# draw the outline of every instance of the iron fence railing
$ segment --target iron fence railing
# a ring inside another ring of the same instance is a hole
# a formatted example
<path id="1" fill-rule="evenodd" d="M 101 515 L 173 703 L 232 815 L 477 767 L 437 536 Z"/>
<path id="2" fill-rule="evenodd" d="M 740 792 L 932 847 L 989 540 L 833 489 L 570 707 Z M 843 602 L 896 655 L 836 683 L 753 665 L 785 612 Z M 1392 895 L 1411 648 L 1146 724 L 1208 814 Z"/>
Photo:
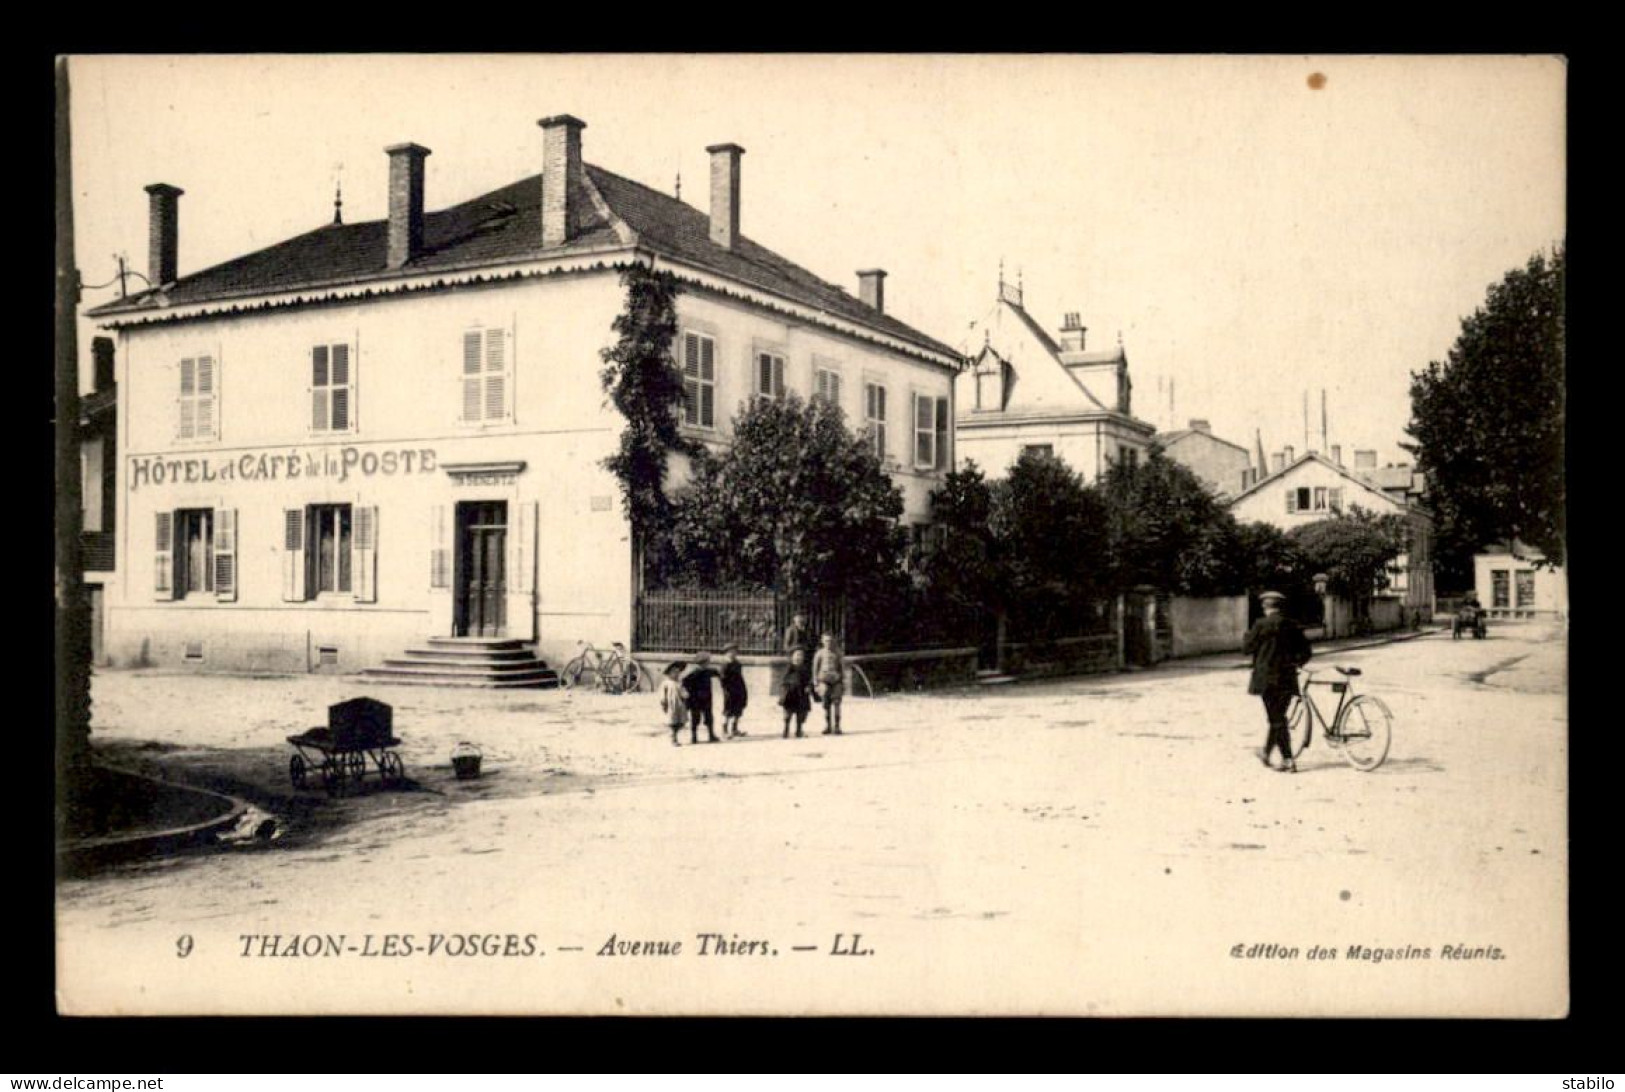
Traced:
<path id="1" fill-rule="evenodd" d="M 815 644 L 822 633 L 828 631 L 845 641 L 845 605 L 837 601 L 797 600 L 772 592 L 739 592 L 677 589 L 645 591 L 638 596 L 635 607 L 635 647 L 636 651 L 687 652 L 702 650 L 717 651 L 729 643 L 737 644 L 742 654 L 781 654 L 785 634 L 796 612 L 806 615 L 810 644 Z"/>

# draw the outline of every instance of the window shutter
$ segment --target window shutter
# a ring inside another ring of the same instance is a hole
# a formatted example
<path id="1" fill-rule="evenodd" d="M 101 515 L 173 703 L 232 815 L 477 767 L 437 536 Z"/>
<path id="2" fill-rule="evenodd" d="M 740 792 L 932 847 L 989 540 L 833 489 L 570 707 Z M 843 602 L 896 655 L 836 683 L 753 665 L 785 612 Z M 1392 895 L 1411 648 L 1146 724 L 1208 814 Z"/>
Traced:
<path id="1" fill-rule="evenodd" d="M 180 362 L 180 386 L 178 436 L 181 439 L 192 439 L 196 433 L 195 415 L 196 377 L 196 361 L 190 357 Z"/>
<path id="2" fill-rule="evenodd" d="M 160 511 L 155 514 L 155 548 L 154 591 L 156 600 L 174 599 L 174 556 L 173 549 L 174 527 L 174 516 L 172 511 Z"/>
<path id="3" fill-rule="evenodd" d="M 531 594 L 536 586 L 535 572 L 538 561 L 536 553 L 537 519 L 538 502 L 534 501 L 520 501 L 515 507 L 515 526 L 510 541 L 514 544 L 512 573 L 515 593 Z"/>
<path id="4" fill-rule="evenodd" d="M 314 346 L 312 353 L 312 429 L 318 431 L 328 430 L 330 421 L 329 400 L 329 384 L 330 378 L 328 352 L 328 347 L 324 345 Z"/>
<path id="5" fill-rule="evenodd" d="M 875 415 L 877 422 L 877 456 L 882 459 L 887 458 L 887 392 L 884 386 L 875 387 L 877 411 Z"/>
<path id="6" fill-rule="evenodd" d="M 215 368 L 213 357 L 203 356 L 197 359 L 197 410 L 196 435 L 201 439 L 215 436 L 216 400 Z"/>
<path id="7" fill-rule="evenodd" d="M 933 448 L 934 432 L 933 407 L 932 400 L 917 393 L 912 393 L 912 404 L 914 439 L 914 464 L 917 470 L 934 468 L 935 460 Z"/>
<path id="8" fill-rule="evenodd" d="M 352 384 L 349 345 L 341 343 L 332 346 L 332 360 L 331 371 L 333 388 L 331 398 L 331 428 L 337 431 L 347 431 L 351 426 L 350 408 Z"/>
<path id="9" fill-rule="evenodd" d="M 430 587 L 434 589 L 449 589 L 451 582 L 451 558 L 448 537 L 447 507 L 443 505 L 433 506 L 431 517 L 432 540 L 430 564 Z"/>
<path id="10" fill-rule="evenodd" d="M 481 418 L 482 401 L 481 356 L 482 333 L 478 330 L 465 331 L 463 342 L 462 419 L 466 422 L 478 422 Z"/>
<path id="11" fill-rule="evenodd" d="M 214 510 L 213 547 L 212 555 L 215 589 L 218 601 L 235 601 L 238 596 L 238 588 L 236 559 L 238 554 L 237 539 L 236 509 L 220 508 Z"/>
<path id="12" fill-rule="evenodd" d="M 1286 512 L 1293 513 L 1297 511 L 1296 502 L 1296 492 L 1293 488 L 1286 491 Z"/>
<path id="13" fill-rule="evenodd" d="M 1341 511 L 1343 499 L 1343 491 L 1342 487 L 1333 487 L 1330 491 L 1330 506 L 1333 511 Z"/>
<path id="14" fill-rule="evenodd" d="M 939 396 L 935 401 L 935 435 L 934 440 L 935 468 L 940 470 L 949 467 L 949 444 L 950 440 L 949 399 Z"/>
<path id="15" fill-rule="evenodd" d="M 302 601 L 306 599 L 306 511 L 302 508 L 289 508 L 284 510 L 284 566 L 283 597 L 284 601 Z"/>
<path id="16" fill-rule="evenodd" d="M 507 331 L 500 329 L 486 329 L 485 334 L 485 360 L 486 382 L 484 411 L 486 421 L 507 419 L 510 415 L 509 399 L 512 386 L 508 376 Z"/>
<path id="17" fill-rule="evenodd" d="M 353 511 L 352 546 L 352 565 L 354 596 L 357 602 L 377 602 L 376 575 L 377 537 L 378 531 L 378 510 L 376 506 L 356 506 Z"/>

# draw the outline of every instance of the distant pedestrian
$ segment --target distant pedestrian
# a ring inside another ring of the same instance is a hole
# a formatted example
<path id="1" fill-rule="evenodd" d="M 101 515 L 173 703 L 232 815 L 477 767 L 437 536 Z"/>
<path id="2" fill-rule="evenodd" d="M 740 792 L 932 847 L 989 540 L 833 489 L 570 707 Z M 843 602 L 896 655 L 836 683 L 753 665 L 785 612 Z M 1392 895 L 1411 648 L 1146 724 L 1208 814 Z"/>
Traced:
<path id="1" fill-rule="evenodd" d="M 785 630 L 783 650 L 787 660 L 797 650 L 801 650 L 806 658 L 813 655 L 813 638 L 804 613 L 798 612 L 792 616 L 791 625 Z"/>
<path id="2" fill-rule="evenodd" d="M 693 663 L 682 677 L 681 683 L 690 717 L 691 743 L 698 744 L 697 732 L 702 719 L 707 729 L 709 743 L 720 742 L 715 733 L 712 700 L 712 680 L 718 678 L 718 674 L 710 665 L 710 656 L 708 652 L 700 651 L 695 654 Z"/>
<path id="3" fill-rule="evenodd" d="M 804 723 L 810 713 L 812 682 L 803 651 L 798 648 L 791 653 L 790 662 L 785 669 L 781 687 L 780 704 L 784 711 L 784 723 L 783 738 L 789 738 L 792 717 L 795 723 L 795 735 L 799 738 L 804 736 Z"/>
<path id="4" fill-rule="evenodd" d="M 815 696 L 823 702 L 826 724 L 823 734 L 841 734 L 841 714 L 844 685 L 844 656 L 836 646 L 836 639 L 833 634 L 827 632 L 822 635 L 820 648 L 813 660 L 812 673 L 815 686 Z"/>
<path id="5" fill-rule="evenodd" d="M 740 726 L 740 720 L 748 702 L 748 691 L 738 653 L 738 645 L 729 643 L 723 651 L 727 658 L 720 675 L 724 703 L 723 714 L 724 737 L 736 737 L 747 734 Z"/>
<path id="6" fill-rule="evenodd" d="M 679 682 L 679 677 L 687 665 L 682 661 L 675 661 L 665 668 L 659 691 L 660 707 L 666 718 L 666 723 L 671 732 L 671 741 L 673 746 L 680 746 L 679 733 L 687 720 L 687 710 L 682 686 Z"/>
<path id="7" fill-rule="evenodd" d="M 1287 712 L 1293 698 L 1299 694 L 1297 671 L 1312 655 L 1309 643 L 1302 630 L 1281 612 L 1285 596 L 1276 591 L 1266 591 L 1259 596 L 1265 613 L 1246 635 L 1244 650 L 1254 658 L 1248 692 L 1262 697 L 1269 725 L 1266 746 L 1257 754 L 1264 765 L 1271 766 L 1270 755 L 1277 748 L 1281 754 L 1280 772 L 1296 772 L 1295 758 L 1292 754 Z"/>

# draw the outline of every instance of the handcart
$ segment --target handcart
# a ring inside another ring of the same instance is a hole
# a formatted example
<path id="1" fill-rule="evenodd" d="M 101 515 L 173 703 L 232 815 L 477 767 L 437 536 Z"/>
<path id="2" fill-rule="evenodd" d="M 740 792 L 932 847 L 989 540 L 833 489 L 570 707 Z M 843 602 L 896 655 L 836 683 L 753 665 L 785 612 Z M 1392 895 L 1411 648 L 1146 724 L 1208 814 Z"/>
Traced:
<path id="1" fill-rule="evenodd" d="M 327 794 L 336 796 L 360 785 L 371 767 L 382 785 L 397 786 L 405 781 L 404 762 L 394 750 L 401 742 L 392 731 L 392 706 L 366 697 L 330 705 L 328 725 L 314 727 L 303 733 L 286 737 L 298 752 L 289 761 L 290 779 L 295 791 L 309 788 L 314 777 L 318 777 Z"/>

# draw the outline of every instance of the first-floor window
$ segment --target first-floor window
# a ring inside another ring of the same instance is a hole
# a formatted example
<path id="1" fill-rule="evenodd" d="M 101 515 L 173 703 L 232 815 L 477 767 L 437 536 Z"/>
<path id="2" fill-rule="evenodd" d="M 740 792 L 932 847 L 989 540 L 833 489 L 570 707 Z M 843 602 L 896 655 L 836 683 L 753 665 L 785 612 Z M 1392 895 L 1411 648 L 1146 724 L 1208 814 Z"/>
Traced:
<path id="1" fill-rule="evenodd" d="M 1510 574 L 1508 570 L 1492 570 L 1492 607 L 1504 609 L 1510 607 Z"/>
<path id="2" fill-rule="evenodd" d="M 683 335 L 683 420 L 686 425 L 708 429 L 715 428 L 715 339 L 704 335 L 690 332 Z"/>
<path id="3" fill-rule="evenodd" d="M 1022 446 L 1021 453 L 1024 457 L 1029 456 L 1045 458 L 1053 457 L 1054 453 L 1053 444 L 1028 444 Z"/>
<path id="4" fill-rule="evenodd" d="M 755 373 L 755 393 L 762 401 L 778 401 L 783 399 L 785 394 L 784 376 L 785 366 L 785 358 L 781 355 L 769 352 L 758 352 L 756 356 Z"/>
<path id="5" fill-rule="evenodd" d="M 830 368 L 819 367 L 815 375 L 815 397 L 835 406 L 839 406 L 841 399 L 841 378 L 839 372 Z"/>
<path id="6" fill-rule="evenodd" d="M 917 469 L 942 469 L 949 463 L 949 400 L 945 397 L 935 397 L 914 394 L 914 462 Z"/>
<path id="7" fill-rule="evenodd" d="M 882 385 L 874 383 L 865 383 L 865 421 L 871 445 L 877 459 L 884 461 L 887 456 L 886 429 L 887 409 L 886 388 Z"/>
<path id="8" fill-rule="evenodd" d="M 1326 510 L 1328 505 L 1328 491 L 1326 487 L 1314 487 L 1314 509 L 1318 511 Z"/>
<path id="9" fill-rule="evenodd" d="M 321 505 L 310 509 L 310 540 L 311 590 L 315 595 L 326 592 L 347 593 L 352 592 L 352 510 L 350 505 Z"/>

